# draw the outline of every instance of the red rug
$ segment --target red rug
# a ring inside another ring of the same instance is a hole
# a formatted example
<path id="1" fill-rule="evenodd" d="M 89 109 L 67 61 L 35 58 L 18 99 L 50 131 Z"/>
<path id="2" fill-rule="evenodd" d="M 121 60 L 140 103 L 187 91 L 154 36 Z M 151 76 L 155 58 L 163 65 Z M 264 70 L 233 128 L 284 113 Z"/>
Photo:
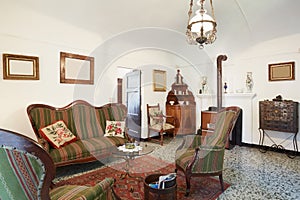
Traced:
<path id="1" fill-rule="evenodd" d="M 143 181 L 135 178 L 127 177 L 124 179 L 120 179 L 120 175 L 125 173 L 123 168 L 126 164 L 123 162 L 114 165 L 110 167 L 105 167 L 98 169 L 92 171 L 78 176 L 73 177 L 69 179 L 58 182 L 56 186 L 66 185 L 67 184 L 84 185 L 88 185 L 92 186 L 106 177 L 112 177 L 116 179 L 114 190 L 120 196 L 122 200 L 136 200 L 143 199 L 144 194 L 144 190 Z M 215 178 L 209 177 L 198 177 L 192 178 L 191 183 L 191 191 L 189 197 L 184 197 L 186 185 L 185 182 L 185 178 L 182 172 L 178 171 L 177 176 L 177 200 L 183 200 L 187 199 L 192 200 L 197 199 L 206 200 L 210 200 L 215 199 L 221 194 L 221 190 L 219 180 Z M 171 163 L 171 164 L 159 159 L 155 158 L 151 156 L 143 156 L 130 161 L 130 174 L 134 176 L 139 176 L 144 178 L 148 175 L 156 173 L 168 174 L 175 171 L 175 164 Z M 230 186 L 228 183 L 224 182 L 224 186 L 226 190 Z"/>

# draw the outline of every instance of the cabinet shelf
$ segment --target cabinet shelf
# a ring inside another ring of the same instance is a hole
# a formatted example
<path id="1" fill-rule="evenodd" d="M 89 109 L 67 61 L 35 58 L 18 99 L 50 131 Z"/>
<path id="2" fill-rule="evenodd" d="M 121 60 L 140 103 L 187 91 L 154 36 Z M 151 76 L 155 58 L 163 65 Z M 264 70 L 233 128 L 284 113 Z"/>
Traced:
<path id="1" fill-rule="evenodd" d="M 172 89 L 168 93 L 166 104 L 166 113 L 167 115 L 175 117 L 175 132 L 180 135 L 191 134 L 195 133 L 196 129 L 196 105 L 193 93 L 192 92 L 188 90 L 188 85 L 182 82 L 183 77 L 180 75 L 180 71 L 178 69 L 176 77 L 176 82 L 172 84 Z"/>

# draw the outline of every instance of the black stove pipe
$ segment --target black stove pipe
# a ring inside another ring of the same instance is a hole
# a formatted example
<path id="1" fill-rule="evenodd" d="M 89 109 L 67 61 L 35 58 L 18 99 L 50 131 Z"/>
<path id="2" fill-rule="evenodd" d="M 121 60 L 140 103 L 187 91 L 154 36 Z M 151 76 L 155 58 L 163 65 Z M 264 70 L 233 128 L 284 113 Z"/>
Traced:
<path id="1" fill-rule="evenodd" d="M 226 61 L 227 60 L 227 56 L 225 55 L 219 55 L 217 58 L 217 110 L 220 110 L 222 107 L 222 61 Z"/>

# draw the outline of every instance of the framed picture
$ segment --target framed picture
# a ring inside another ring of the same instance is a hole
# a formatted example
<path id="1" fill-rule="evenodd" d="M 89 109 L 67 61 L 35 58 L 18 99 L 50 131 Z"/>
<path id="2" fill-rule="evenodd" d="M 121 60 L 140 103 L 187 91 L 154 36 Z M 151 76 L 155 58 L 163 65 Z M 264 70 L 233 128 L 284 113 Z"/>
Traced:
<path id="1" fill-rule="evenodd" d="M 161 92 L 165 92 L 166 90 L 166 71 L 158 70 L 153 70 L 153 91 Z"/>
<path id="2" fill-rule="evenodd" d="M 269 81 L 276 81 L 291 80 L 295 80 L 295 62 L 286 62 L 284 63 L 269 64 L 268 66 L 269 68 L 268 67 L 269 77 Z"/>
<path id="3" fill-rule="evenodd" d="M 70 53 L 62 52 L 60 54 L 60 82 L 62 83 L 79 84 L 94 84 L 94 58 L 92 57 L 74 54 Z"/>
<path id="4" fill-rule="evenodd" d="M 34 56 L 19 55 L 11 54 L 3 54 L 3 79 L 20 80 L 39 80 L 39 58 Z"/>

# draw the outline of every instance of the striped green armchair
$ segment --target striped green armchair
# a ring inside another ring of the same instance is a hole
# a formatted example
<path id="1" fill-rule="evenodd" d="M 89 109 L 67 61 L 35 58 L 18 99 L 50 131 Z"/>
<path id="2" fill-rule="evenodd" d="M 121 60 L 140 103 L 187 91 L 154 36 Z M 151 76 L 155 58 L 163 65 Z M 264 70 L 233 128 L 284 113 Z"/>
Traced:
<path id="1" fill-rule="evenodd" d="M 222 174 L 225 149 L 225 145 L 238 117 L 240 112 L 240 108 L 232 106 L 223 109 L 218 112 L 215 126 L 214 133 L 208 136 L 195 135 L 191 135 L 185 136 L 184 140 L 182 144 L 176 151 L 176 156 L 175 160 L 176 164 L 176 170 L 180 170 L 184 172 L 186 180 L 186 196 L 188 196 L 190 192 L 190 181 L 192 176 L 219 176 L 222 191 L 224 191 L 223 179 Z"/>
<path id="2" fill-rule="evenodd" d="M 79 199 L 92 200 L 119 199 L 114 193 L 112 186 L 115 180 L 111 178 L 107 178 L 103 180 L 99 180 L 99 183 L 92 187 L 72 185 L 65 185 L 51 189 L 53 180 L 55 176 L 55 166 L 49 154 L 35 141 L 27 137 L 11 131 L 0 129 L 0 199 L 5 200 L 47 200 L 51 199 L 56 200 L 56 199 L 67 200 Z"/>

